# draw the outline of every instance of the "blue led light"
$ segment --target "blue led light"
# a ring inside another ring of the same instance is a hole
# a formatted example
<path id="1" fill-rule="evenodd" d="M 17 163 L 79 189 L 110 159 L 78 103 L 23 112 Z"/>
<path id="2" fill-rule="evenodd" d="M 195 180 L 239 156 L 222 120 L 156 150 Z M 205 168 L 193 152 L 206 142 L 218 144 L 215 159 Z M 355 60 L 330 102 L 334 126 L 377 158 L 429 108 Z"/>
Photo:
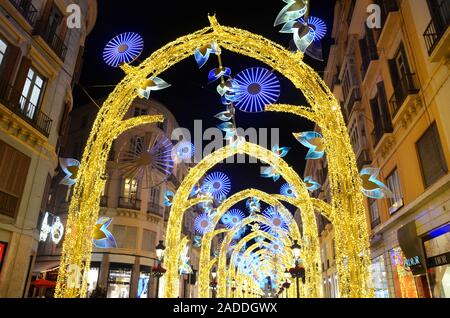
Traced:
<path id="1" fill-rule="evenodd" d="M 280 194 L 283 195 L 291 197 L 295 197 L 295 194 L 293 190 L 289 184 L 287 183 L 286 183 L 282 185 L 280 189 Z"/>
<path id="2" fill-rule="evenodd" d="M 269 233 L 274 234 L 275 234 L 281 230 L 287 231 L 288 230 L 288 226 L 286 221 L 282 215 L 280 213 L 277 208 L 271 206 L 267 208 L 262 212 L 262 215 L 268 219 L 268 222 L 260 225 L 262 230 Z"/>
<path id="3" fill-rule="evenodd" d="M 143 50 L 144 44 L 142 37 L 138 34 L 133 32 L 127 32 L 118 35 L 109 41 L 105 47 L 103 53 L 103 58 L 105 63 L 113 67 L 117 67 L 123 63 L 130 63 L 139 57 Z"/>
<path id="4" fill-rule="evenodd" d="M 211 194 L 214 198 L 218 200 L 224 196 L 228 195 L 231 189 L 231 182 L 228 176 L 221 172 L 213 172 L 207 175 L 202 186 L 202 191 Z"/>
<path id="5" fill-rule="evenodd" d="M 259 67 L 252 67 L 244 70 L 237 74 L 234 80 L 236 86 L 235 91 L 236 99 L 235 106 L 242 111 L 247 112 L 259 112 L 263 111 L 266 105 L 275 103 L 278 99 L 280 95 L 280 83 L 277 77 L 272 72 L 267 69 Z"/>
<path id="6" fill-rule="evenodd" d="M 194 223 L 194 227 L 196 232 L 203 235 L 204 234 L 211 231 L 212 229 L 213 223 L 210 217 L 206 213 L 202 213 L 204 214 L 200 214 L 195 220 Z"/>
<path id="7" fill-rule="evenodd" d="M 309 26 L 313 29 L 315 34 L 314 37 L 313 41 L 320 41 L 326 35 L 327 31 L 327 27 L 324 21 L 319 18 L 310 15 L 307 21 L 308 26 Z M 299 22 L 303 24 L 305 23 L 303 17 L 299 19 Z"/>
<path id="8" fill-rule="evenodd" d="M 185 161 L 189 160 L 193 157 L 195 153 L 195 149 L 194 145 L 190 142 L 186 141 L 179 141 L 174 148 L 175 154 L 177 160 L 175 161 Z"/>
<path id="9" fill-rule="evenodd" d="M 231 209 L 222 216 L 221 220 L 227 227 L 231 229 L 232 228 L 242 221 L 245 217 L 245 215 L 241 210 L 237 209 Z"/>

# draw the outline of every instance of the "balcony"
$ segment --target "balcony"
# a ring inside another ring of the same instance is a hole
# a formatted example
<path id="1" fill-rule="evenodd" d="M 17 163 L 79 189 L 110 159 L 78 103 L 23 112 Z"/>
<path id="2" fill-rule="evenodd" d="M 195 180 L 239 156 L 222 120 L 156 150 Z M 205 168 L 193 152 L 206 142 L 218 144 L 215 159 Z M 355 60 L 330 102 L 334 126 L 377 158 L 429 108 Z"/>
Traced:
<path id="1" fill-rule="evenodd" d="M 423 35 L 429 55 L 434 62 L 438 61 L 440 57 L 444 54 L 448 53 L 448 47 L 450 43 L 450 32 L 448 28 L 450 24 L 450 2 L 446 1 L 442 1 L 440 5 L 433 5 L 430 7 L 430 11 L 432 18 L 427 27 Z M 438 45 L 442 40 L 443 38 L 442 45 Z M 431 2 L 428 3 L 431 5 Z"/>
<path id="2" fill-rule="evenodd" d="M 389 118 L 385 115 L 380 118 L 375 119 L 374 122 L 375 127 L 371 134 L 372 135 L 373 147 L 376 148 L 378 144 L 384 135 L 393 132 L 393 129 L 392 124 Z"/>
<path id="3" fill-rule="evenodd" d="M 60 59 L 64 62 L 67 52 L 67 47 L 64 43 L 64 39 L 62 39 L 57 35 L 55 31 L 50 29 L 48 25 L 44 25 L 44 27 L 37 31 L 37 35 L 41 36 L 42 38 L 54 52 Z"/>
<path id="4" fill-rule="evenodd" d="M 19 202 L 18 203 L 18 198 L 4 192 L 0 191 L 0 215 L 5 215 L 9 217 L 14 218 L 16 213 L 16 209 Z"/>
<path id="5" fill-rule="evenodd" d="M 391 109 L 392 116 L 395 117 L 398 112 L 409 95 L 416 95 L 419 91 L 417 83 L 416 74 L 407 74 L 402 78 L 394 89 L 394 93 L 389 102 Z"/>
<path id="6" fill-rule="evenodd" d="M 383 29 L 385 25 L 389 15 L 392 12 L 397 12 L 399 9 L 397 4 L 396 1 L 392 0 L 377 0 L 376 3 L 377 4 L 380 6 L 381 10 L 381 17 L 382 23 L 382 27 Z"/>
<path id="7" fill-rule="evenodd" d="M 47 137 L 49 136 L 51 128 L 52 123 L 52 119 L 42 112 L 41 112 L 37 106 L 32 103 L 20 92 L 14 89 L 14 87 L 6 83 L 0 83 L 0 102 L 27 122 Z"/>
<path id="8" fill-rule="evenodd" d="M 135 198 L 124 197 L 120 197 L 119 200 L 119 208 L 124 208 L 134 210 L 140 210 L 141 202 L 142 201 Z"/>
<path id="9" fill-rule="evenodd" d="M 164 209 L 164 208 L 159 205 L 159 204 L 151 202 L 149 202 L 147 212 L 150 214 L 157 215 L 155 216 L 163 217 Z"/>
<path id="10" fill-rule="evenodd" d="M 361 101 L 361 97 L 359 87 L 355 85 L 351 87 L 348 95 L 344 104 L 344 108 L 346 112 L 347 116 L 345 118 L 350 119 L 354 106 L 356 102 Z"/>
<path id="11" fill-rule="evenodd" d="M 33 26 L 35 25 L 38 13 L 38 11 L 34 5 L 33 5 L 31 0 L 9 0 L 10 2 L 21 14 L 30 25 Z"/>

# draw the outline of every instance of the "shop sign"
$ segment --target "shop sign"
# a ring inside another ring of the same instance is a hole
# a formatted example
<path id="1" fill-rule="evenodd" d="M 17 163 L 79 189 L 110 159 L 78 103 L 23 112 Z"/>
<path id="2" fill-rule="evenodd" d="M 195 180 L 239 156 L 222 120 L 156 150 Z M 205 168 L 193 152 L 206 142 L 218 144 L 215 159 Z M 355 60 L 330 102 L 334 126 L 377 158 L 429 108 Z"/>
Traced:
<path id="1" fill-rule="evenodd" d="M 415 221 L 413 221 L 400 228 L 397 232 L 397 236 L 399 244 L 403 252 L 405 259 L 403 263 L 404 267 L 411 271 L 414 276 L 422 275 L 426 273 L 426 266 L 425 257 L 422 245 L 422 241 L 417 235 L 417 233 Z"/>
<path id="2" fill-rule="evenodd" d="M 58 244 L 61 240 L 63 236 L 64 232 L 64 227 L 59 217 L 56 217 L 54 223 L 50 226 L 48 223 L 49 212 L 46 212 L 42 224 L 40 232 L 40 241 L 46 242 L 45 241 L 47 240 L 49 233 L 51 238 L 51 239 L 54 244 Z"/>
<path id="3" fill-rule="evenodd" d="M 408 268 L 413 266 L 420 265 L 420 257 L 418 256 L 413 257 L 408 259 L 405 259 L 404 264 L 405 268 Z"/>
<path id="4" fill-rule="evenodd" d="M 7 246 L 8 246 L 8 243 L 4 242 L 0 242 L 0 273 L 2 268 L 4 258 L 5 258 Z"/>
<path id="5" fill-rule="evenodd" d="M 424 242 L 423 242 L 427 259 L 427 266 L 430 268 L 443 265 L 450 264 L 450 225 L 448 224 L 428 233 L 424 238 Z"/>

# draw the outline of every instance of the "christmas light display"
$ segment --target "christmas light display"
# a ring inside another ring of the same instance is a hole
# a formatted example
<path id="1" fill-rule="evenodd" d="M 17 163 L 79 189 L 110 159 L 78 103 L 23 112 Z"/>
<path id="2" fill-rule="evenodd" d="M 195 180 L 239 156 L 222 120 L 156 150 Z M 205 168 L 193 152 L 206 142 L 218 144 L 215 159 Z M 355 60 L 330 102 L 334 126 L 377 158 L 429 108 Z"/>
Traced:
<path id="1" fill-rule="evenodd" d="M 192 54 L 196 48 L 215 42 L 222 48 L 257 59 L 287 78 L 301 91 L 310 105 L 309 107 L 286 105 L 266 105 L 265 111 L 284 112 L 304 117 L 313 121 L 320 127 L 327 153 L 331 201 L 330 213 L 334 222 L 336 251 L 336 263 L 341 297 L 373 297 L 373 290 L 370 286 L 371 276 L 369 271 L 370 255 L 367 222 L 363 203 L 362 185 L 346 126 L 337 101 L 318 74 L 302 61 L 302 52 L 290 52 L 281 46 L 262 37 L 243 30 L 221 26 L 214 17 L 210 17 L 211 26 L 167 44 L 136 67 L 125 64 L 121 66 L 126 75 L 102 106 L 95 121 L 82 158 L 70 207 L 56 289 L 54 297 L 84 297 L 87 292 L 86 273 L 90 265 L 93 231 L 99 212 L 100 197 L 105 184 L 104 176 L 107 159 L 113 140 L 126 130 L 137 126 L 162 120 L 161 116 L 141 116 L 131 119 L 123 119 L 132 102 L 137 96 L 137 90 L 149 75 L 156 76 Z M 226 146 L 209 155 L 189 171 L 174 197 L 167 228 L 165 245 L 167 249 L 163 264 L 167 269 L 164 282 L 164 297 L 178 297 L 178 265 L 182 222 L 184 211 L 194 202 L 188 198 L 194 186 L 212 167 L 226 158 L 238 154 L 247 154 L 263 161 L 274 168 L 295 190 L 299 199 L 303 200 L 302 213 L 303 231 L 304 251 L 304 261 L 307 286 L 309 277 L 321 276 L 315 273 L 316 264 L 320 264 L 320 251 L 313 241 L 319 239 L 314 217 L 314 200 L 308 200 L 309 194 L 296 172 L 270 150 L 244 141 L 239 147 Z M 81 274 L 81 284 L 72 284 L 69 279 L 75 267 Z M 254 283 L 247 277 L 237 275 L 237 283 L 246 282 L 248 287 Z M 218 271 L 219 282 L 223 278 L 222 290 L 226 290 L 226 272 Z M 321 292 L 306 288 L 306 294 L 310 297 L 320 297 Z M 253 231 L 244 238 L 263 235 Z M 208 261 L 199 265 L 207 267 L 212 263 Z M 224 247 L 224 259 L 228 249 Z M 236 290 L 236 297 L 242 293 Z M 220 217 L 224 210 L 215 217 Z"/>
<path id="2" fill-rule="evenodd" d="M 80 164 L 78 160 L 70 158 L 60 158 L 59 160 L 61 168 L 66 175 L 60 182 L 61 185 L 64 185 L 71 186 L 75 184 Z"/>
<path id="3" fill-rule="evenodd" d="M 123 63 L 130 63 L 137 59 L 142 52 L 143 51 L 144 43 L 142 38 L 139 34 L 131 32 L 126 32 L 118 35 L 108 42 L 104 49 L 103 54 L 103 58 L 105 63 L 113 67 L 117 67 Z"/>
<path id="4" fill-rule="evenodd" d="M 226 196 L 230 192 L 231 188 L 231 182 L 228 176 L 221 172 L 213 172 L 207 175 L 202 186 L 202 190 L 207 193 L 210 193 L 214 198 L 218 199 L 222 196 Z"/>
<path id="5" fill-rule="evenodd" d="M 264 110 L 265 105 L 272 104 L 277 101 L 280 95 L 280 83 L 277 77 L 267 69 L 259 67 L 252 68 L 249 68 L 242 71 L 235 76 L 233 80 L 237 86 L 235 90 L 235 105 L 239 110 L 247 112 L 260 112 Z"/>

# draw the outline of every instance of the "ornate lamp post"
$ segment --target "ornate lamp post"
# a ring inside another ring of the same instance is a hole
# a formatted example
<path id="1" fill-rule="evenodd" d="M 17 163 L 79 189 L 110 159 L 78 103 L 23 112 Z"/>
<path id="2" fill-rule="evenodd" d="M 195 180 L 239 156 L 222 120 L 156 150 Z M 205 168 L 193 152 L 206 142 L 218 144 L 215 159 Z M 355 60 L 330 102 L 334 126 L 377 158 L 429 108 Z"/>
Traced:
<path id="1" fill-rule="evenodd" d="M 157 259 L 157 265 L 152 267 L 152 275 L 157 278 L 156 291 L 156 298 L 159 298 L 159 286 L 160 278 L 165 274 L 166 270 L 166 269 L 161 266 L 164 257 L 165 247 L 162 240 L 160 240 L 158 245 L 155 247 L 156 251 Z"/>
<path id="2" fill-rule="evenodd" d="M 212 298 L 216 298 L 217 282 L 216 277 L 217 279 L 217 274 L 216 269 L 213 269 L 212 274 L 211 272 L 212 280 L 210 286 L 212 290 Z"/>
<path id="3" fill-rule="evenodd" d="M 299 245 L 297 240 L 294 240 L 294 244 L 291 247 L 292 250 L 294 255 L 295 261 L 295 267 L 291 268 L 289 271 L 292 277 L 296 279 L 296 284 L 297 298 L 300 298 L 299 285 L 299 278 L 302 278 L 302 282 L 305 283 L 305 270 L 303 266 L 301 265 L 300 256 L 300 250 L 301 246 Z"/>
<path id="4" fill-rule="evenodd" d="M 286 269 L 284 273 L 285 281 L 282 286 L 286 292 L 286 297 L 287 299 L 289 295 L 288 294 L 288 290 L 290 286 L 289 277 L 291 277 L 291 274 L 287 268 Z"/>

